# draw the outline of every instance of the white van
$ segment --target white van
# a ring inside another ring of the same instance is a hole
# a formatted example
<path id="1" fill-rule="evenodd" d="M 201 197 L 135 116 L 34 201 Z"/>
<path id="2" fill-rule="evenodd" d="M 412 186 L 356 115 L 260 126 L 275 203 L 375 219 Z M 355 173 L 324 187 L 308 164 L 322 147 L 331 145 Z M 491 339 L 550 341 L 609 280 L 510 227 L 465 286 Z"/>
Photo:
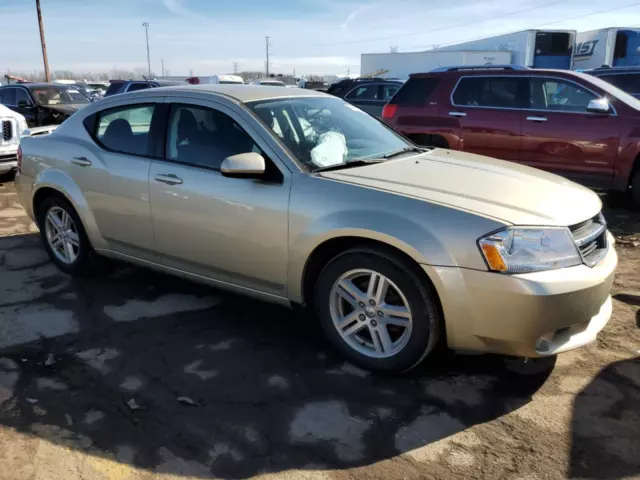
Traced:
<path id="1" fill-rule="evenodd" d="M 215 76 L 208 77 L 209 81 L 208 83 L 215 84 L 245 84 L 241 76 L 235 75 L 213 75 Z M 204 81 L 200 83 L 205 83 Z"/>

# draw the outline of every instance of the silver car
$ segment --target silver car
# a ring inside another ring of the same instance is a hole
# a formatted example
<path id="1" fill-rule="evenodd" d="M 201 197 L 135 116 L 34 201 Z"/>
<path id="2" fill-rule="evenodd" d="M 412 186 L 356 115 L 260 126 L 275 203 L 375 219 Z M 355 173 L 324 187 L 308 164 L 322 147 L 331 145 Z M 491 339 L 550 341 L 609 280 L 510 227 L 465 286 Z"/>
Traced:
<path id="1" fill-rule="evenodd" d="M 263 86 L 204 85 L 152 89 L 101 100 L 73 115 L 48 137 L 24 139 L 16 184 L 23 207 L 37 223 L 50 258 L 65 272 L 82 275 L 93 269 L 96 255 L 120 259 L 283 305 L 305 304 L 314 315 L 302 316 L 301 321 L 319 320 L 333 344 L 352 362 L 374 371 L 397 372 L 409 370 L 442 346 L 458 350 L 536 357 L 553 355 L 591 342 L 610 319 L 612 305 L 610 290 L 618 258 L 596 194 L 562 178 L 530 168 L 485 157 L 439 149 L 420 149 L 353 105 L 319 92 Z"/>

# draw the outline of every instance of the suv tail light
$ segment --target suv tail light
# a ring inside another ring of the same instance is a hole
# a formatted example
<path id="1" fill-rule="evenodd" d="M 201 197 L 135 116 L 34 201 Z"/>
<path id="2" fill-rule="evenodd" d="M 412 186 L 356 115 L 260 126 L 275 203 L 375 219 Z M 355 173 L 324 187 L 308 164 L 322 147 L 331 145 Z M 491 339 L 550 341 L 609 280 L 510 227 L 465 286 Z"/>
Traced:
<path id="1" fill-rule="evenodd" d="M 389 119 L 393 118 L 396 114 L 398 106 L 395 104 L 388 104 L 383 107 L 382 116 L 383 119 Z"/>
<path id="2" fill-rule="evenodd" d="M 21 146 L 19 146 L 17 152 L 17 169 L 19 173 L 21 173 L 22 161 L 23 154 Z"/>

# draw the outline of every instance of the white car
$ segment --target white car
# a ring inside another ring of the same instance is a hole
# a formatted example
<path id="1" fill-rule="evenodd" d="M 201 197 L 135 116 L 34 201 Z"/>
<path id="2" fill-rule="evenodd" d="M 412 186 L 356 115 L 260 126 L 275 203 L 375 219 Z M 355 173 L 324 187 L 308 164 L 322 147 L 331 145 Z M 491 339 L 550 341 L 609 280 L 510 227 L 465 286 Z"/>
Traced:
<path id="1" fill-rule="evenodd" d="M 27 136 L 33 136 L 46 135 L 52 132 L 59 125 L 53 125 L 41 127 L 29 128 L 24 116 L 0 104 L 0 174 L 4 174 L 16 170 L 18 166 L 18 159 L 17 154 L 21 138 Z"/>
<path id="2" fill-rule="evenodd" d="M 275 86 L 284 87 L 286 86 L 284 82 L 278 80 L 270 79 L 263 79 L 259 80 L 255 80 L 249 83 L 252 85 Z"/>
<path id="3" fill-rule="evenodd" d="M 27 123 L 24 116 L 0 104 L 0 174 L 2 174 L 17 169 L 17 152 L 19 145 L 20 137 L 23 131 L 27 129 Z"/>

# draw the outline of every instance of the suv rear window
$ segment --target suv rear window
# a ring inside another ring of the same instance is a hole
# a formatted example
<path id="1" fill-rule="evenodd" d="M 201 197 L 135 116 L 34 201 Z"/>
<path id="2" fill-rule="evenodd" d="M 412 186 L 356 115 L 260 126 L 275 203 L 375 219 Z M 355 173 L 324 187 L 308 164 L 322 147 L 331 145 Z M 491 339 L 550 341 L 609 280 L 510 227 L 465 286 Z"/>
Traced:
<path id="1" fill-rule="evenodd" d="M 460 79 L 453 95 L 453 101 L 456 106 L 473 106 L 490 107 L 513 108 L 521 108 L 518 92 L 520 83 L 519 77 L 464 77 Z"/>
<path id="2" fill-rule="evenodd" d="M 640 93 L 640 72 L 638 73 L 618 74 L 598 75 L 598 77 L 615 86 L 629 93 L 635 94 L 636 93 Z"/>
<path id="3" fill-rule="evenodd" d="M 127 90 L 127 92 L 131 92 L 150 88 L 154 87 L 154 85 L 147 83 L 137 82 L 139 83 L 132 83 Z"/>
<path id="4" fill-rule="evenodd" d="M 112 82 L 107 89 L 106 93 L 105 91 L 105 96 L 107 96 L 115 94 L 120 90 L 123 84 L 123 82 Z"/>
<path id="5" fill-rule="evenodd" d="M 391 103 L 403 106 L 422 106 L 424 105 L 439 83 L 441 79 L 435 78 L 414 77 L 416 78 L 410 78 L 400 89 L 391 100 Z"/>
<path id="6" fill-rule="evenodd" d="M 327 93 L 341 98 L 350 91 L 352 86 L 355 82 L 345 82 L 341 81 L 332 85 L 328 88 Z"/>

